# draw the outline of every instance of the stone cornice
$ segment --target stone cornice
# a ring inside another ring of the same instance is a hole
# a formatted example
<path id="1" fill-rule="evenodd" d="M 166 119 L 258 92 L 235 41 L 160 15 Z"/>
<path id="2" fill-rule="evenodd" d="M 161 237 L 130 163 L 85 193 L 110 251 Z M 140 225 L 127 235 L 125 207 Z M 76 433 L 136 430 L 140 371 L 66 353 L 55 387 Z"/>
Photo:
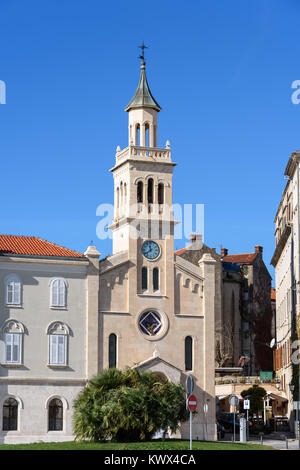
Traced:
<path id="1" fill-rule="evenodd" d="M 89 265 L 89 261 L 85 258 L 77 258 L 77 259 L 58 257 L 40 257 L 36 256 L 32 257 L 28 255 L 21 256 L 19 255 L 0 255 L 0 263 L 10 262 L 19 263 L 27 263 L 44 264 L 48 264 L 70 265 L 68 266 L 75 265 Z"/>
<path id="2" fill-rule="evenodd" d="M 287 225 L 286 225 L 284 230 L 279 240 L 275 250 L 270 264 L 276 267 L 277 264 L 285 246 L 290 235 L 291 231 L 291 226 Z"/>
<path id="3" fill-rule="evenodd" d="M 8 270 L 13 269 L 17 271 L 26 271 L 33 270 L 36 272 L 45 272 L 50 273 L 50 272 L 73 273 L 78 273 L 86 275 L 89 264 L 89 260 L 84 260 L 80 262 L 74 261 L 63 261 L 59 262 L 56 260 L 42 260 L 40 259 L 36 260 L 20 258 L 0 257 L 0 269 L 6 269 Z"/>
<path id="4" fill-rule="evenodd" d="M 123 251 L 107 258 L 100 262 L 99 270 L 100 274 L 100 276 L 105 273 L 110 271 L 121 265 L 126 263 L 129 261 L 128 252 L 129 251 Z"/>
<path id="5" fill-rule="evenodd" d="M 204 280 L 203 276 L 200 275 L 200 268 L 197 267 L 192 263 L 186 260 L 178 255 L 175 255 L 175 267 L 189 275 L 192 275 L 199 279 L 203 281 Z"/>
<path id="6" fill-rule="evenodd" d="M 88 381 L 88 379 L 80 378 L 66 378 L 60 379 L 62 378 L 44 377 L 46 378 L 38 377 L 31 377 L 33 378 L 25 377 L 12 377 L 7 376 L 5 377 L 0 377 L 0 383 L 10 384 L 35 385 L 65 385 L 69 386 L 74 385 L 85 385 Z"/>
<path id="7" fill-rule="evenodd" d="M 277 217 L 280 210 L 287 190 L 289 186 L 291 180 L 293 179 L 296 169 L 300 162 L 300 151 L 297 151 L 292 153 L 289 159 L 285 170 L 284 175 L 288 177 L 288 180 L 286 185 L 283 191 L 282 196 L 275 215 L 274 222 L 276 222 Z"/>

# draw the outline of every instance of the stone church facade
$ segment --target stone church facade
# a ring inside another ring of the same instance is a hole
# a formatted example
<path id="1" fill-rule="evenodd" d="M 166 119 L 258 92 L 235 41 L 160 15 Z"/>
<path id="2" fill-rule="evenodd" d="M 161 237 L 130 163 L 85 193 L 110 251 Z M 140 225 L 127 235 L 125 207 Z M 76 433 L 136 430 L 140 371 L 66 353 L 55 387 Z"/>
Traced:
<path id="1" fill-rule="evenodd" d="M 72 402 L 78 392 L 92 376 L 109 367 L 134 367 L 155 372 L 159 377 L 184 384 L 187 376 L 192 374 L 195 381 L 194 393 L 198 400 L 198 413 L 194 416 L 193 438 L 214 440 L 216 436 L 214 367 L 216 301 L 215 297 L 216 261 L 207 251 L 196 264 L 174 253 L 174 227 L 177 222 L 173 218 L 172 207 L 173 171 L 176 163 L 172 161 L 170 143 L 163 148 L 157 146 L 157 116 L 161 108 L 151 94 L 146 77 L 145 63 L 142 59 L 139 83 L 135 95 L 126 108 L 129 119 L 128 146 L 124 149 L 117 148 L 114 165 L 111 171 L 114 183 L 114 219 L 111 225 L 113 243 L 112 254 L 99 262 L 99 252 L 91 245 L 84 255 L 74 253 L 69 257 L 30 254 L 26 257 L 6 254 L 5 263 L 0 263 L 3 284 L 16 274 L 17 260 L 23 275 L 28 269 L 30 282 L 22 284 L 25 311 L 9 304 L 1 310 L 1 329 L 2 360 L 0 370 L 1 414 L 10 399 L 17 401 L 17 430 L 0 430 L 0 442 L 26 442 L 40 440 L 72 440 Z M 5 363 L 10 352 L 8 343 L 15 327 L 23 329 L 22 355 L 18 356 L 19 364 Z M 51 284 L 57 280 L 63 280 L 56 285 L 54 295 L 59 297 L 61 288 L 66 288 L 68 303 L 62 308 L 44 302 Z M 61 421 L 59 430 L 50 429 L 50 402 L 55 399 L 61 404 Z M 39 286 L 36 304 L 28 308 L 33 285 Z M 180 425 L 178 437 L 189 438 L 188 423 Z M 6 331 L 6 322 L 16 321 L 8 326 L 13 330 Z M 66 336 L 59 340 L 49 335 Z M 54 355 L 58 363 L 52 364 Z"/>
<path id="2" fill-rule="evenodd" d="M 195 393 L 199 401 L 198 412 L 194 419 L 195 437 L 213 439 L 215 435 L 214 347 L 215 285 L 215 260 L 208 252 L 200 259 L 197 265 L 174 254 L 174 221 L 172 211 L 172 177 L 175 164 L 172 160 L 169 141 L 164 148 L 157 147 L 157 114 L 161 109 L 150 92 L 145 73 L 145 62 L 142 60 L 139 84 L 134 97 L 126 108 L 129 119 L 129 145 L 122 151 L 118 146 L 114 166 L 111 170 L 114 180 L 114 220 L 110 228 L 113 234 L 113 254 L 100 263 L 100 294 L 99 333 L 103 340 L 100 346 L 101 368 L 112 366 L 123 368 L 128 366 L 151 370 L 169 379 L 184 384 L 187 374 L 192 374 L 196 382 Z M 188 437 L 187 428 L 183 425 L 180 432 L 183 437 Z M 208 404 L 208 412 L 205 417 L 203 411 L 204 404 Z"/>

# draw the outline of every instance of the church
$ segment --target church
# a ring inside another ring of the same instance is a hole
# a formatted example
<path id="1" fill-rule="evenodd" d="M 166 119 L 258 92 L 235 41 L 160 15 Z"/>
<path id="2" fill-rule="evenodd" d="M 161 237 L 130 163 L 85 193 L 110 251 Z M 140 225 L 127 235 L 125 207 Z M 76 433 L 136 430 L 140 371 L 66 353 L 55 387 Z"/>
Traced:
<path id="1" fill-rule="evenodd" d="M 117 148 L 114 165 L 111 169 L 114 189 L 114 218 L 109 228 L 112 232 L 112 255 L 99 261 L 100 254 L 94 246 L 89 246 L 84 255 L 34 237 L 0 236 L 0 442 L 64 441 L 73 439 L 72 426 L 72 403 L 78 392 L 97 372 L 110 367 L 124 368 L 128 367 L 155 372 L 159 378 L 184 384 L 188 375 L 192 375 L 195 382 L 194 392 L 198 401 L 197 413 L 193 419 L 193 439 L 215 440 L 216 435 L 215 386 L 214 374 L 215 362 L 215 298 L 216 260 L 208 253 L 204 253 L 195 264 L 174 251 L 174 228 L 178 221 L 174 220 L 172 208 L 173 171 L 176 165 L 172 160 L 169 140 L 163 148 L 158 146 L 158 114 L 162 109 L 151 93 L 147 80 L 144 56 L 141 56 L 141 67 L 138 85 L 135 94 L 125 109 L 128 114 L 128 146 L 123 149 Z M 182 423 L 176 436 L 187 439 L 189 435 L 189 423 Z"/>

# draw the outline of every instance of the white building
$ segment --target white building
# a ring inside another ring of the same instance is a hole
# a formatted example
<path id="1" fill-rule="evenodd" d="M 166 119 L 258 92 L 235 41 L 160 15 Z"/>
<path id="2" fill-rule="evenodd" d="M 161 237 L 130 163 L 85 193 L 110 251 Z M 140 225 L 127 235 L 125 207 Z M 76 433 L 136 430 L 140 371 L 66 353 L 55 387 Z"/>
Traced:
<path id="1" fill-rule="evenodd" d="M 271 263 L 275 268 L 276 294 L 276 350 L 274 356 L 274 367 L 277 376 L 280 380 L 280 390 L 284 392 L 289 404 L 288 415 L 292 418 L 293 396 L 290 390 L 290 383 L 295 387 L 294 395 L 298 396 L 298 388 L 299 366 L 292 363 L 293 343 L 299 337 L 300 299 L 300 216 L 299 206 L 300 196 L 299 174 L 300 151 L 291 153 L 284 175 L 287 181 L 275 218 L 276 230 L 275 228 L 276 248 Z"/>
<path id="2" fill-rule="evenodd" d="M 90 246 L 86 256 L 35 237 L 0 235 L 0 242 L 0 427 L 0 443 L 34 442 L 39 440 L 48 441 L 63 441 L 73 439 L 72 428 L 72 403 L 80 389 L 85 385 L 89 372 L 87 359 L 88 345 L 87 336 L 89 325 L 88 320 L 93 308 L 97 310 L 98 304 L 93 305 L 93 296 L 98 290 L 98 274 L 91 274 L 94 261 L 98 264 L 99 252 L 93 259 L 93 250 Z M 89 288 L 94 277 L 96 280 L 93 295 L 89 296 Z"/>

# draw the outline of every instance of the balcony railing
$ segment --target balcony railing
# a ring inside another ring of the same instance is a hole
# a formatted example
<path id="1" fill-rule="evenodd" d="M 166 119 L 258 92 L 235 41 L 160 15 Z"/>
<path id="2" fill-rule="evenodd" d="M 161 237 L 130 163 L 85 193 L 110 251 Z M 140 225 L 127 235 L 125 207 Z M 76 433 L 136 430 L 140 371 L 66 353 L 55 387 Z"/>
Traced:
<path id="1" fill-rule="evenodd" d="M 130 145 L 123 150 L 116 153 L 116 165 L 129 158 L 145 160 L 150 159 L 158 161 L 167 162 L 171 162 L 171 150 L 168 148 L 163 148 L 143 147 Z"/>
<path id="2" fill-rule="evenodd" d="M 248 384 L 252 385 L 255 384 L 272 383 L 276 384 L 277 383 L 276 379 L 267 379 L 269 378 L 260 379 L 260 377 L 256 376 L 225 376 L 223 377 L 216 377 L 215 380 L 215 385 L 239 384 Z"/>

